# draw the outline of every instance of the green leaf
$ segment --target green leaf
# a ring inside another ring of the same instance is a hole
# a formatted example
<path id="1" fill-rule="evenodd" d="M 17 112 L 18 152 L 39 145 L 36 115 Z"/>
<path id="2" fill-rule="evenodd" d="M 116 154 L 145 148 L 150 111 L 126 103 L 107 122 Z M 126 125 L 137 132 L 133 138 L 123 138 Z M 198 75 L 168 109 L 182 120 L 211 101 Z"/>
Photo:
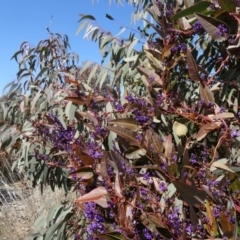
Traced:
<path id="1" fill-rule="evenodd" d="M 97 20 L 91 15 L 79 14 L 81 17 L 79 21 L 78 22 L 82 21 L 84 19 Z"/>
<path id="2" fill-rule="evenodd" d="M 108 14 L 106 14 L 106 18 L 111 19 L 109 20 L 114 20 L 113 17 Z"/>
<path id="3" fill-rule="evenodd" d="M 190 205 L 192 205 L 199 204 L 199 203 L 203 204 L 207 196 L 207 194 L 205 191 L 201 190 L 198 189 L 193 186 L 185 184 L 186 183 L 174 181 L 171 183 L 173 183 L 179 193 L 180 193 L 181 197 L 183 200 L 184 201 Z"/>
<path id="4" fill-rule="evenodd" d="M 61 228 L 61 227 L 65 220 L 64 219 L 54 224 L 48 229 L 46 234 L 45 239 L 51 240 L 53 237 L 55 232 L 60 228 Z"/>
<path id="5" fill-rule="evenodd" d="M 133 118 L 119 118 L 117 119 L 116 119 L 108 121 L 108 124 L 112 124 L 125 128 L 127 128 L 134 131 L 138 130 L 139 126 L 138 128 L 137 121 Z"/>
<path id="6" fill-rule="evenodd" d="M 139 144 L 137 140 L 136 141 L 136 137 L 137 133 L 127 129 L 125 129 L 121 127 L 108 126 L 107 129 L 114 132 L 118 135 L 123 138 L 127 141 L 128 141 L 130 145 L 134 145 L 138 146 Z"/>
<path id="7" fill-rule="evenodd" d="M 215 19 L 211 17 L 209 17 L 199 13 L 195 13 L 195 15 L 202 26 L 206 31 L 212 38 L 214 40 L 220 42 L 227 40 L 230 30 L 228 26 L 223 22 L 219 20 Z M 228 29 L 228 33 L 225 34 L 227 35 L 222 36 L 218 34 L 219 29 L 218 28 L 219 25 L 224 25 L 224 27 Z"/>
<path id="8" fill-rule="evenodd" d="M 205 1 L 201 1 L 194 5 L 177 13 L 173 16 L 172 15 L 172 20 L 177 20 L 182 17 L 185 17 L 191 14 L 194 14 L 196 12 L 201 12 L 207 9 L 211 4 L 211 2 Z"/>
<path id="9" fill-rule="evenodd" d="M 66 106 L 65 110 L 66 116 L 67 116 L 70 123 L 71 125 L 74 119 L 75 115 L 75 114 L 77 107 L 77 106 L 70 101 L 69 101 Z"/>
<path id="10" fill-rule="evenodd" d="M 219 5 L 220 5 L 222 10 L 224 10 L 228 12 L 232 12 L 234 9 L 235 8 L 233 0 L 218 0 Z"/>
<path id="11" fill-rule="evenodd" d="M 76 32 L 76 36 L 77 35 L 81 32 L 80 31 L 89 23 L 86 21 L 82 23 L 79 27 Z"/>
<path id="12" fill-rule="evenodd" d="M 132 42 L 131 42 L 127 48 L 127 57 L 130 57 L 133 49 L 136 44 L 137 44 L 138 40 L 137 38 L 134 38 Z"/>
<path id="13" fill-rule="evenodd" d="M 50 227 L 52 220 L 56 221 L 54 220 L 56 220 L 55 218 L 61 210 L 62 210 L 63 206 L 62 204 L 57 204 L 53 206 L 52 206 L 48 212 L 47 217 L 46 221 L 47 220 L 48 227 Z"/>

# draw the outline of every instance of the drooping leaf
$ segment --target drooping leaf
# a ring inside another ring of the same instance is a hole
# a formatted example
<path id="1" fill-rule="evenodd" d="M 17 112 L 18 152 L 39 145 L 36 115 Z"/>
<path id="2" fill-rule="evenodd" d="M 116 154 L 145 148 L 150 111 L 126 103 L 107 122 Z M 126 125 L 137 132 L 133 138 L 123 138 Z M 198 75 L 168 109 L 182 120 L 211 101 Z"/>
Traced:
<path id="1" fill-rule="evenodd" d="M 195 13 L 195 15 L 202 26 L 206 31 L 213 39 L 214 40 L 220 42 L 225 41 L 228 37 L 230 30 L 228 26 L 223 22 L 219 20 L 215 19 L 211 17 L 209 17 L 199 13 Z M 217 33 L 219 32 L 219 28 L 217 28 L 221 25 L 227 29 L 227 33 L 225 33 L 224 35 Z"/>
<path id="2" fill-rule="evenodd" d="M 153 149 L 154 153 L 155 151 L 159 153 L 162 153 L 164 149 L 163 144 L 163 143 L 160 138 L 160 137 L 156 132 L 151 129 L 149 129 L 146 131 L 146 135 L 148 146 L 148 148 L 151 148 L 151 145 L 153 145 Z"/>
<path id="3" fill-rule="evenodd" d="M 105 208 L 108 207 L 106 196 L 108 194 L 107 189 L 101 186 L 99 187 L 98 187 L 86 194 L 80 197 L 75 200 L 76 203 L 79 204 L 87 202 L 95 202 L 101 206 Z"/>
<path id="4" fill-rule="evenodd" d="M 209 102 L 215 102 L 214 96 L 212 92 L 207 85 L 202 82 L 199 84 L 199 88 L 201 99 L 206 101 Z"/>
<path id="5" fill-rule="evenodd" d="M 235 173 L 232 169 L 223 163 L 219 161 L 214 161 L 216 162 L 213 162 L 211 166 L 217 168 L 224 170 L 228 172 Z"/>
<path id="6" fill-rule="evenodd" d="M 228 237 L 228 239 L 232 239 L 233 240 L 234 228 L 234 224 L 229 221 L 229 217 L 225 214 L 227 213 L 221 212 L 220 219 L 219 221 L 221 225 L 221 229 L 222 231 L 224 236 Z"/>
<path id="7" fill-rule="evenodd" d="M 78 105 L 84 105 L 84 100 L 80 97 L 66 97 L 65 99 L 74 103 Z"/>
<path id="8" fill-rule="evenodd" d="M 143 156 L 145 156 L 147 151 L 143 148 L 132 148 L 128 149 L 125 153 L 125 157 L 129 159 L 138 159 L 142 157 Z"/>
<path id="9" fill-rule="evenodd" d="M 207 196 L 206 192 L 202 190 L 200 190 L 194 187 L 195 186 L 188 185 L 182 182 L 173 181 L 172 183 L 173 183 L 179 193 L 180 193 L 181 197 L 183 200 L 184 201 L 190 205 L 201 204 L 203 204 Z"/>
<path id="10" fill-rule="evenodd" d="M 206 210 L 206 216 L 209 222 L 206 225 L 206 227 L 211 236 L 213 237 L 217 236 L 218 232 L 217 229 L 217 225 L 216 220 L 213 214 L 213 211 L 208 200 L 207 199 L 205 204 Z"/>
<path id="11" fill-rule="evenodd" d="M 116 119 L 108 121 L 109 124 L 113 124 L 124 128 L 127 128 L 134 131 L 138 130 L 139 126 L 138 128 L 137 121 L 133 118 L 119 118 L 117 119 Z"/>
<path id="12" fill-rule="evenodd" d="M 81 17 L 79 21 L 78 22 L 82 21 L 84 19 L 97 20 L 91 15 L 79 14 Z"/>
<path id="13" fill-rule="evenodd" d="M 218 125 L 213 122 L 212 123 L 208 123 L 203 125 L 200 129 L 196 136 L 196 140 L 199 141 L 200 141 L 204 138 L 205 138 L 208 133 L 218 128 Z"/>
<path id="14" fill-rule="evenodd" d="M 187 63 L 189 76 L 191 80 L 197 83 L 199 83 L 201 81 L 200 77 L 198 73 L 198 67 L 195 61 L 195 60 L 192 55 L 191 51 L 188 48 L 187 51 Z"/>
<path id="15" fill-rule="evenodd" d="M 138 146 L 139 144 L 136 138 L 137 133 L 127 129 L 125 129 L 121 127 L 107 126 L 107 129 L 114 132 L 118 135 L 123 138 L 127 141 L 128 141 L 130 145 L 134 145 Z"/>
<path id="16" fill-rule="evenodd" d="M 177 12 L 173 17 L 172 15 L 172 20 L 176 20 L 182 17 L 185 17 L 189 15 L 193 14 L 197 12 L 201 12 L 207 9 L 211 4 L 210 2 L 206 1 L 202 1 L 197 3 L 196 4 L 185 9 L 179 12 Z"/>

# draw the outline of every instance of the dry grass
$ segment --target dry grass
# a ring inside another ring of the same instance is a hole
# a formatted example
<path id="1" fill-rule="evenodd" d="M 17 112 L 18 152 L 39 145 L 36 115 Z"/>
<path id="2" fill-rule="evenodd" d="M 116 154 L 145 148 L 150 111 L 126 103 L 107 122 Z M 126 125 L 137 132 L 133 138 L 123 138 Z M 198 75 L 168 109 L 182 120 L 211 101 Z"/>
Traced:
<path id="1" fill-rule="evenodd" d="M 35 221 L 42 212 L 45 211 L 52 205 L 66 199 L 65 195 L 63 190 L 56 189 L 53 193 L 49 187 L 45 188 L 42 196 L 39 188 L 33 189 L 29 187 L 27 183 L 21 182 L 19 181 L 15 182 L 17 179 L 19 177 L 12 173 L 11 168 L 9 163 L 5 159 L 4 169 L 7 170 L 7 173 L 11 173 L 6 178 L 6 174 L 3 174 L 3 168 L 0 169 L 0 240 L 13 240 L 11 239 L 19 240 L 26 239 L 29 234 L 33 231 L 33 226 Z M 1 160 L 4 157 L 0 154 Z M 67 196 L 68 199 L 74 196 Z"/>

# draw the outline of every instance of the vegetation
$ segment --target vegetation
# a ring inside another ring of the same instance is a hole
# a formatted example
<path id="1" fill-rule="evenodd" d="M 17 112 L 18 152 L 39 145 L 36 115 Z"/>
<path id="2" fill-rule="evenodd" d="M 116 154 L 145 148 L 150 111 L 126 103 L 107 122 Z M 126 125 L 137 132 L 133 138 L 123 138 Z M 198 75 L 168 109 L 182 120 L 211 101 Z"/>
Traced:
<path id="1" fill-rule="evenodd" d="M 42 192 L 47 184 L 54 191 L 58 188 L 67 193 L 76 192 L 75 201 L 64 201 L 51 207 L 47 215 L 45 211 L 38 219 L 29 240 L 50 239 L 179 239 L 238 239 L 240 232 L 239 222 L 240 200 L 239 158 L 240 154 L 239 113 L 239 76 L 240 72 L 239 49 L 240 34 L 239 29 L 240 17 L 239 12 L 240 2 L 236 0 L 203 1 L 185 0 L 168 1 L 152 0 L 136 0 L 134 5 L 136 9 L 133 15 L 134 20 L 143 19 L 145 28 L 132 31 L 128 39 L 121 39 L 120 35 L 115 36 L 99 27 L 92 15 L 81 15 L 78 32 L 86 28 L 85 35 L 98 43 L 103 57 L 102 66 L 87 61 L 81 68 L 77 66 L 77 54 L 69 53 L 68 37 L 49 32 L 49 39 L 43 40 L 34 49 L 25 42 L 13 56 L 19 65 L 18 81 L 8 84 L 8 93 L 2 97 L 1 150 L 10 155 L 13 162 L 13 169 L 18 169 L 33 186 L 41 185 Z M 114 21 L 114 16 L 107 15 L 108 21 Z M 140 32 L 140 38 L 136 37 L 135 31 Z"/>

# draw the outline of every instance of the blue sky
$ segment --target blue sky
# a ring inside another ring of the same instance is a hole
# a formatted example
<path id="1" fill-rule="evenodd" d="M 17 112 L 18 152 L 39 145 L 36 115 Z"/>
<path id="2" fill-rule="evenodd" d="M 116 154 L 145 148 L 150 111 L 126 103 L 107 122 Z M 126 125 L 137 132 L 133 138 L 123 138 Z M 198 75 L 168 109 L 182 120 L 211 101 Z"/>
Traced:
<path id="1" fill-rule="evenodd" d="M 105 29 L 115 34 L 120 31 L 120 25 L 113 21 L 108 20 L 105 16 L 107 13 L 113 17 L 119 23 L 125 26 L 136 28 L 134 25 L 130 25 L 131 21 L 131 15 L 134 9 L 133 7 L 128 5 L 125 3 L 123 7 L 113 3 L 109 6 L 109 1 L 105 0 L 93 1 L 96 3 L 92 4 L 92 0 L 58 0 L 1 0 L 0 7 L 0 63 L 0 95 L 2 95 L 2 90 L 7 83 L 15 79 L 18 68 L 18 66 L 15 60 L 10 60 L 12 56 L 19 48 L 22 42 L 28 41 L 35 47 L 40 40 L 48 38 L 47 28 L 51 22 L 50 28 L 51 32 L 56 33 L 64 34 L 68 35 L 71 47 L 71 51 L 79 54 L 81 63 L 87 60 L 99 62 L 101 61 L 101 56 L 98 49 L 98 44 L 89 40 L 83 38 L 84 30 L 78 35 L 75 34 L 80 24 L 77 22 L 80 18 L 79 13 L 94 15 L 99 25 Z"/>

